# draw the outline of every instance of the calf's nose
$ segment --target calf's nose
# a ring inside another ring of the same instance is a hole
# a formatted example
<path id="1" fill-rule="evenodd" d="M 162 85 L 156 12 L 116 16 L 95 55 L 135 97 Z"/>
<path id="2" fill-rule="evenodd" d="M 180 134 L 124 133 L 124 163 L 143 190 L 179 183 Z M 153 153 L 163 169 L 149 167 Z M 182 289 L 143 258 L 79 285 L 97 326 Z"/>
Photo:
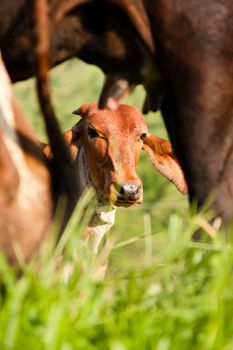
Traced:
<path id="1" fill-rule="evenodd" d="M 118 194 L 118 198 L 116 198 L 120 201 L 130 202 L 131 201 L 135 201 L 139 199 L 141 194 L 140 192 L 141 186 L 140 184 L 130 183 L 125 183 L 121 184 L 117 184 L 116 187 Z"/>

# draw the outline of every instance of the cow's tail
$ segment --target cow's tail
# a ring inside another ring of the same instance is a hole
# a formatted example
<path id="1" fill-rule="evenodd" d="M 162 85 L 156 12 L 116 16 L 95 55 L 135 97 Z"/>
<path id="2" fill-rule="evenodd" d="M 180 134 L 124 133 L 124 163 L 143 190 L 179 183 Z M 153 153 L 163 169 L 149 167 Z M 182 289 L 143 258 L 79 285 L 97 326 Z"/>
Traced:
<path id="1" fill-rule="evenodd" d="M 76 204 L 79 193 L 77 178 L 75 171 L 75 167 L 72 163 L 69 151 L 59 126 L 51 101 L 48 77 L 47 73 L 50 67 L 49 58 L 50 26 L 47 0 L 36 0 L 34 3 L 35 29 L 35 36 L 37 52 L 36 53 L 36 66 L 37 88 L 38 99 L 45 123 L 46 130 L 53 155 L 53 158 L 51 166 L 54 193 L 56 200 L 61 195 L 65 195 L 67 202 L 63 223 L 62 227 L 64 227 Z"/>

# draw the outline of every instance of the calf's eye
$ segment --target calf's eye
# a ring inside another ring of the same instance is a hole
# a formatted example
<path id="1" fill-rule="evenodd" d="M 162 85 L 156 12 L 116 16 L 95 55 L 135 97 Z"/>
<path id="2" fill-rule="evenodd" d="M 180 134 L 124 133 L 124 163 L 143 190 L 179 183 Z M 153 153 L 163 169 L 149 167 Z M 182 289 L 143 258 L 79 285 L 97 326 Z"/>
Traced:
<path id="1" fill-rule="evenodd" d="M 96 130 L 90 127 L 88 127 L 87 130 L 88 136 L 92 139 L 99 137 L 99 136 Z"/>
<path id="2" fill-rule="evenodd" d="M 143 141 L 145 138 L 147 134 L 146 133 L 142 133 L 144 134 L 141 134 L 140 139 L 141 140 Z"/>

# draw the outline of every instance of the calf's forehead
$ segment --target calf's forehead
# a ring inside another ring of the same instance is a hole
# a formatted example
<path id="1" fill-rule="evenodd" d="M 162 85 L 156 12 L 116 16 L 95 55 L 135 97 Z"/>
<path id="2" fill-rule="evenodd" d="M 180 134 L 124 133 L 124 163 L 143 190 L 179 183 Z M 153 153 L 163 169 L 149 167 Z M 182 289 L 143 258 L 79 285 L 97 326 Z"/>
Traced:
<path id="1" fill-rule="evenodd" d="M 120 105 L 118 109 L 114 111 L 107 109 L 103 110 L 99 110 L 96 106 L 92 106 L 89 111 L 88 116 L 87 114 L 86 121 L 87 125 L 91 125 L 95 127 L 99 131 L 107 136 L 121 134 L 125 135 L 129 133 L 145 132 L 147 131 L 147 127 L 146 123 L 144 119 L 138 110 L 131 106 L 125 105 Z"/>

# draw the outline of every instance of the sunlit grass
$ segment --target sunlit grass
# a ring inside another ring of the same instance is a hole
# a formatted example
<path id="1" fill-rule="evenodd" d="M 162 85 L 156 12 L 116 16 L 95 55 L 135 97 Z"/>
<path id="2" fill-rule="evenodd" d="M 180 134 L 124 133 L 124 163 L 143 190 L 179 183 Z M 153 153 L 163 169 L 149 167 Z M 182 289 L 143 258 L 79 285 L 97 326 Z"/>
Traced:
<path id="1" fill-rule="evenodd" d="M 191 236 L 198 227 L 197 216 L 187 218 L 185 223 L 180 215 L 174 214 L 169 217 L 164 231 L 149 237 L 147 232 L 142 230 L 141 235 L 130 240 L 123 240 L 116 236 L 116 232 L 110 234 L 110 239 L 104 244 L 95 262 L 80 241 L 82 231 L 91 214 L 91 210 L 82 224 L 83 208 L 93 196 L 89 191 L 78 207 L 63 238 L 54 250 L 46 250 L 45 245 L 39 254 L 31 263 L 22 267 L 24 273 L 19 279 L 1 256 L 0 267 L 0 275 L 6 289 L 1 299 L 0 326 L 0 349 L 7 349 L 132 349 L 231 349 L 233 338 L 232 334 L 233 284 L 232 272 L 233 262 L 233 246 L 225 242 L 221 235 L 214 239 L 210 238 L 201 243 L 192 243 Z M 100 263 L 105 263 L 105 257 L 110 258 L 110 264 L 104 279 L 96 278 Z M 141 254 L 125 258 L 126 251 L 134 250 L 135 245 L 140 246 Z M 152 255 L 145 248 L 148 237 L 152 240 L 153 246 Z M 198 214 L 205 223 L 206 214 Z"/>

